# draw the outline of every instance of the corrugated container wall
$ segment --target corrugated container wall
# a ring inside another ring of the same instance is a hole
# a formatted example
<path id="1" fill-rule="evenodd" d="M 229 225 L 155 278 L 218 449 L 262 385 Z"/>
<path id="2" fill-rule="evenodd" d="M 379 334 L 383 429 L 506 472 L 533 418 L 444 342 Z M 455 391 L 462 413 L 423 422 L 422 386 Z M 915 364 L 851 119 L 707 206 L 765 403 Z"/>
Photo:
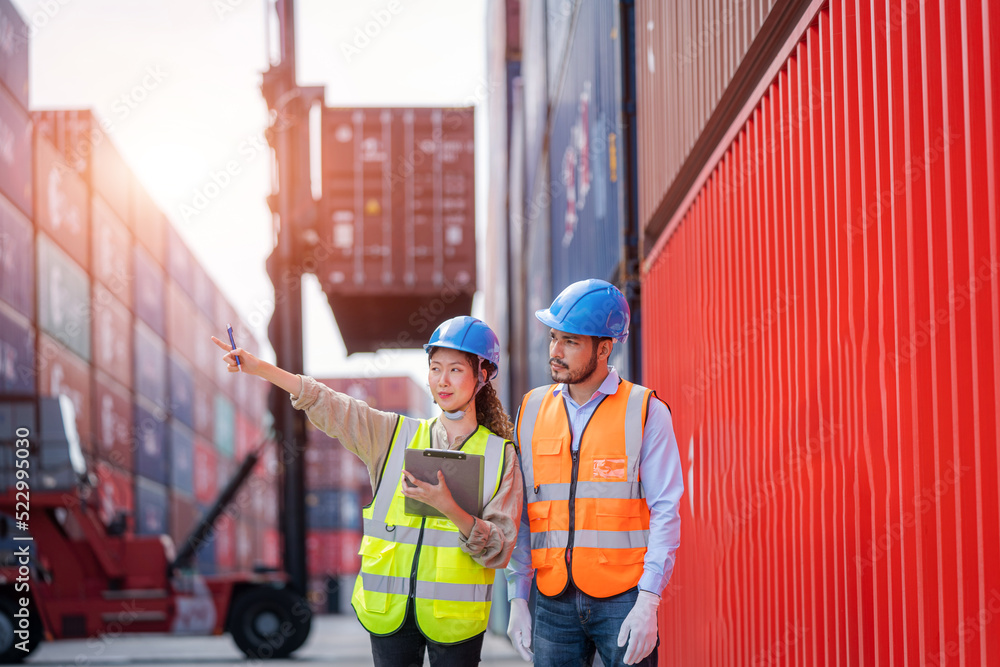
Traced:
<path id="1" fill-rule="evenodd" d="M 661 232 L 670 211 L 660 211 L 661 206 L 675 211 L 679 197 L 708 159 L 718 140 L 717 136 L 705 129 L 720 126 L 721 120 L 737 110 L 752 91 L 756 79 L 750 74 L 756 63 L 755 40 L 766 21 L 777 22 L 781 17 L 770 14 L 790 13 L 811 3 L 800 0 L 679 0 L 668 2 L 640 0 L 636 4 L 636 75 L 638 88 L 643 91 L 638 116 L 638 145 L 657 149 L 639 151 L 639 218 L 650 226 L 653 235 Z M 758 50 L 769 41 L 757 41 Z"/>
<path id="2" fill-rule="evenodd" d="M 661 606 L 661 664 L 1000 665 L 1000 462 L 997 451 L 1000 404 L 1000 244 L 998 229 L 1000 84 L 996 81 L 1000 12 L 994 2 L 838 1 L 813 3 L 730 130 L 710 166 L 650 256 L 643 290 L 645 378 L 671 405 L 685 473 L 682 542 L 674 575 Z M 647 144 L 653 153 L 669 149 L 672 139 L 666 134 Z"/>

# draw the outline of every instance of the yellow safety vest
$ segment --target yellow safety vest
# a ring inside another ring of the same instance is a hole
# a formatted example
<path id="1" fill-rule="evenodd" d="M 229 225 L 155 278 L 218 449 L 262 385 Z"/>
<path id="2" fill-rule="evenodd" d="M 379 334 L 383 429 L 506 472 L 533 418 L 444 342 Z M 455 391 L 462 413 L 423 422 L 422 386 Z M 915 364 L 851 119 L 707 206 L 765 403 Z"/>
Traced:
<path id="1" fill-rule="evenodd" d="M 373 635 L 389 635 L 398 630 L 404 621 L 409 600 L 413 600 L 417 625 L 424 636 L 437 643 L 450 644 L 465 641 L 486 630 L 489 614 L 495 570 L 482 567 L 459 548 L 459 529 L 450 519 L 409 515 L 404 512 L 405 497 L 401 491 L 405 449 L 430 449 L 432 420 L 417 420 L 400 416 L 373 501 L 363 510 L 364 534 L 360 551 L 362 566 L 353 591 L 352 604 L 362 625 Z M 499 488 L 504 463 L 505 441 L 481 425 L 460 447 L 461 451 L 484 456 L 483 507 L 493 498 Z"/>

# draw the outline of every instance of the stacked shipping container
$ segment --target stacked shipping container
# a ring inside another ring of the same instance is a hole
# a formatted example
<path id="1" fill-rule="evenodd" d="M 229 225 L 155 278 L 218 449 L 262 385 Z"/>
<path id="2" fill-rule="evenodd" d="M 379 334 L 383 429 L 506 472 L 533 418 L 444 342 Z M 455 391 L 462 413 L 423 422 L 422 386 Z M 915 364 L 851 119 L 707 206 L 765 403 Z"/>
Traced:
<path id="1" fill-rule="evenodd" d="M 507 184 L 506 208 L 491 207 L 490 233 L 508 246 L 509 264 L 487 263 L 488 284 L 505 283 L 502 298 L 490 297 L 491 313 L 511 310 L 498 321 L 507 323 L 511 363 L 510 400 L 516 403 L 526 390 L 548 382 L 548 331 L 531 314 L 548 306 L 554 296 L 573 281 L 596 277 L 616 283 L 627 293 L 634 277 L 630 262 L 637 240 L 628 235 L 626 203 L 631 195 L 625 176 L 625 162 L 630 152 L 623 113 L 624 68 L 620 3 L 578 3 L 556 0 L 503 3 L 509 20 L 516 15 L 521 24 L 512 33 L 522 41 L 507 51 L 508 64 L 517 63 L 503 94 L 509 116 L 505 131 L 492 135 L 492 149 L 509 157 L 493 166 L 498 181 Z M 632 374 L 629 351 L 636 341 L 637 329 L 633 329 L 633 341 L 616 346 L 612 363 L 625 375 Z M 498 54 L 492 58 L 491 71 L 499 78 L 501 65 Z M 504 33 L 490 35 L 493 44 L 506 44 Z M 505 235 L 492 230 L 503 225 Z"/>
<path id="2" fill-rule="evenodd" d="M 635 49 L 622 52 L 622 108 L 628 105 L 628 59 L 634 59 L 638 97 L 638 173 L 623 195 L 638 187 L 638 220 L 622 219 L 626 235 L 631 221 L 647 256 L 642 277 L 643 381 L 671 402 L 687 486 L 681 509 L 684 537 L 675 574 L 662 604 L 660 664 L 991 664 L 1000 661 L 1000 635 L 990 630 L 1000 606 L 1000 469 L 996 452 L 1000 346 L 1000 301 L 997 297 L 998 88 L 995 82 L 997 11 L 986 2 L 927 3 L 842 1 L 648 2 L 622 3 L 618 37 L 635 31 Z M 503 151 L 507 208 L 491 207 L 491 226 L 509 224 L 510 274 L 494 308 L 509 304 L 513 396 L 545 379 L 531 314 L 569 279 L 559 245 L 578 238 L 568 193 L 585 183 L 574 148 L 594 139 L 575 131 L 557 147 L 559 125 L 594 112 L 600 102 L 571 89 L 582 68 L 600 68 L 606 47 L 575 54 L 573 43 L 607 8 L 595 3 L 496 0 L 490 16 L 521 16 L 508 57 L 521 65 L 503 93 L 508 122 L 490 138 L 493 151 Z M 615 220 L 596 221 L 592 240 L 615 231 Z M 581 252 L 583 272 L 606 265 Z M 500 79 L 499 58 L 491 58 L 491 73 Z M 600 212 L 616 215 L 608 199 Z M 589 40 L 601 45 L 600 28 Z"/>
<path id="3" fill-rule="evenodd" d="M 118 512 L 128 512 L 138 533 L 167 533 L 181 540 L 235 469 L 236 452 L 241 456 L 262 438 L 266 406 L 266 384 L 212 375 L 221 364 L 208 337 L 232 321 L 239 339 L 254 347 L 248 327 L 240 325 L 232 309 L 131 172 L 95 116 L 88 111 L 28 112 L 28 29 L 8 0 L 0 0 L 0 142 L 5 148 L 0 151 L 0 395 L 66 394 L 75 406 L 82 448 L 98 481 L 101 517 L 110 522 Z M 262 464 L 248 484 L 256 493 L 239 498 L 233 511 L 199 560 L 206 572 L 247 569 L 257 562 L 278 565 L 273 458 L 270 468 Z"/>
<path id="4" fill-rule="evenodd" d="M 646 381 L 671 403 L 688 483 L 682 507 L 683 541 L 662 614 L 661 664 L 991 665 L 1000 663 L 1000 516 L 997 415 L 1000 411 L 1000 314 L 997 226 L 999 89 L 995 69 L 1000 18 L 995 3 L 837 0 L 805 3 L 723 3 L 715 17 L 698 12 L 704 2 L 638 3 L 639 53 L 650 55 L 639 79 L 642 212 L 650 251 L 643 289 Z M 712 101 L 726 99 L 735 85 L 751 91 L 720 126 Z M 751 67 L 739 53 L 769 53 Z M 751 81 L 728 80 L 737 65 Z"/>

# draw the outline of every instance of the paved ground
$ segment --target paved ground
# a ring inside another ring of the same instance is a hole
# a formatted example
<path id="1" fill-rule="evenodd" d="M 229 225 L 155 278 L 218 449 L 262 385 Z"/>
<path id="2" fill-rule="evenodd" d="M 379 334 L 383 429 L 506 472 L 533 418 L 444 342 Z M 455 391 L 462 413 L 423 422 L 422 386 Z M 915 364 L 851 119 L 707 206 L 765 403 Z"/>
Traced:
<path id="1" fill-rule="evenodd" d="M 67 667 L 134 665 L 168 665 L 172 667 L 200 667 L 244 666 L 248 664 L 228 636 L 187 638 L 156 635 L 122 635 L 97 639 L 43 643 L 25 664 Z M 294 659 L 259 663 L 265 667 L 299 664 L 369 667 L 373 666 L 368 635 L 353 616 L 327 615 L 315 617 L 309 641 L 295 654 Z M 483 652 L 482 667 L 525 665 L 516 654 L 505 636 L 497 636 L 487 632 Z"/>

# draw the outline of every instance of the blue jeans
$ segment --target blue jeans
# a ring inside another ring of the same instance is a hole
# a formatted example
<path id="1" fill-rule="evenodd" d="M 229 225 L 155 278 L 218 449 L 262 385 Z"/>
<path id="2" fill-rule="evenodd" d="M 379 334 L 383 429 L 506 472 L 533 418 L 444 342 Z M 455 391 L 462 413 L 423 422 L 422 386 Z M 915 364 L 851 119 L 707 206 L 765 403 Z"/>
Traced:
<path id="1" fill-rule="evenodd" d="M 589 667 L 592 663 L 595 651 L 599 652 L 605 667 L 622 666 L 628 643 L 623 648 L 617 645 L 619 633 L 625 618 L 632 609 L 638 596 L 638 589 L 634 588 L 619 595 L 608 598 L 594 598 L 580 591 L 571 584 L 564 593 L 556 597 L 549 597 L 539 594 L 536 601 L 536 617 L 533 633 L 534 663 L 537 667 Z M 657 663 L 657 648 L 639 664 L 643 667 L 654 667 Z"/>

